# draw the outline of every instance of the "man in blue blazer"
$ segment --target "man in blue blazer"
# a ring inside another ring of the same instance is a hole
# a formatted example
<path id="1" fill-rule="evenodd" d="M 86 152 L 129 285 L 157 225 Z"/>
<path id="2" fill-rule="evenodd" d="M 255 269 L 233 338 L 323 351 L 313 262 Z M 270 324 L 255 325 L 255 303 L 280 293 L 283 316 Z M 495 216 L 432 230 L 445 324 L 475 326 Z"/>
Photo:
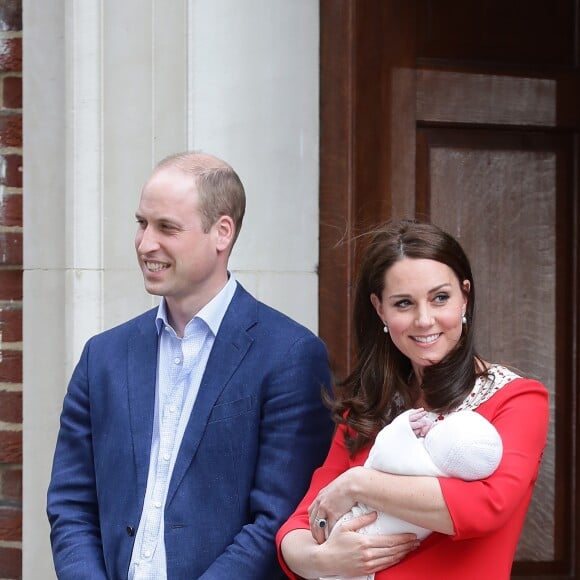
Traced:
<path id="1" fill-rule="evenodd" d="M 332 424 L 321 399 L 321 389 L 330 385 L 327 352 L 322 342 L 304 327 L 252 298 L 227 270 L 229 256 L 241 226 L 246 196 L 238 176 L 228 164 L 207 154 L 189 152 L 162 160 L 143 189 L 137 214 L 136 252 L 148 292 L 163 297 L 159 307 L 89 340 L 72 376 L 64 402 L 47 501 L 55 569 L 62 580 L 129 579 L 273 580 L 284 577 L 277 563 L 273 536 L 304 494 L 314 469 L 323 461 L 329 446 Z"/>

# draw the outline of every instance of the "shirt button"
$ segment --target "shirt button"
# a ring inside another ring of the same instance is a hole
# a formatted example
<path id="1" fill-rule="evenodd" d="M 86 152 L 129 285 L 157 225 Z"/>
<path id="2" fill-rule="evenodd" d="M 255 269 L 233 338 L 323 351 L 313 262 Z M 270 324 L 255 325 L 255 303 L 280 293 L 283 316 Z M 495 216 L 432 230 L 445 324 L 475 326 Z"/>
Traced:
<path id="1" fill-rule="evenodd" d="M 175 405 L 171 405 L 169 408 L 170 413 L 174 413 L 176 411 L 176 407 Z"/>
<path id="2" fill-rule="evenodd" d="M 179 357 L 175 357 L 174 359 L 174 363 L 177 365 L 180 364 L 181 360 Z"/>
<path id="3" fill-rule="evenodd" d="M 156 508 L 160 508 L 161 506 L 161 502 L 158 501 L 154 503 L 154 504 Z"/>
<path id="4" fill-rule="evenodd" d="M 163 458 L 165 461 L 169 461 L 170 459 L 170 455 L 168 454 L 164 454 Z"/>
<path id="5" fill-rule="evenodd" d="M 148 550 L 147 549 L 144 553 L 144 557 L 146 558 L 150 558 L 151 554 L 152 553 Z"/>

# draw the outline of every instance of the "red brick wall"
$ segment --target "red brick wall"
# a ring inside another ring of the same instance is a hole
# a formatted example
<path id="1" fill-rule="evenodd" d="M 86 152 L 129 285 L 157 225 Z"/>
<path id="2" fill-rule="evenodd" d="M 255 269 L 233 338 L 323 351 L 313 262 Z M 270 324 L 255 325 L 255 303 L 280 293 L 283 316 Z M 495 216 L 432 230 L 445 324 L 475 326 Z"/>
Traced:
<path id="1" fill-rule="evenodd" d="M 22 577 L 22 402 L 22 237 L 22 9 L 21 0 L 0 0 L 0 7 L 0 578 L 14 580 Z"/>

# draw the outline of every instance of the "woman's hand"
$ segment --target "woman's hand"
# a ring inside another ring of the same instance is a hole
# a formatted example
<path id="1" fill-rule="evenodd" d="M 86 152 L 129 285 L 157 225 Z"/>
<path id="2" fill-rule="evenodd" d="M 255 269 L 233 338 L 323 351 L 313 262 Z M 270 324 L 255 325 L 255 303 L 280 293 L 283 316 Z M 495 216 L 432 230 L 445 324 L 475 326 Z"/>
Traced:
<path id="1" fill-rule="evenodd" d="M 372 512 L 343 523 L 323 544 L 317 544 L 307 530 L 295 530 L 287 534 L 282 541 L 281 547 L 283 556 L 289 567 L 298 575 L 305 578 L 315 578 L 339 575 L 345 577 L 365 576 L 393 566 L 399 562 L 420 544 L 414 534 L 404 534 L 384 535 L 359 533 L 356 531 L 374 522 L 377 516 L 376 512 Z"/>
<path id="2" fill-rule="evenodd" d="M 316 541 L 321 545 L 325 540 L 326 536 L 326 532 L 332 529 L 340 517 L 347 512 L 355 505 L 357 501 L 353 496 L 353 484 L 356 477 L 361 474 L 361 470 L 367 470 L 363 467 L 354 467 L 343 473 L 320 491 L 311 505 L 308 510 L 311 532 Z M 322 521 L 324 525 L 319 525 Z"/>
<path id="3" fill-rule="evenodd" d="M 329 552 L 329 558 L 341 576 L 348 577 L 366 576 L 390 567 L 400 562 L 411 551 L 419 546 L 419 542 L 414 534 L 402 534 L 386 535 L 358 533 L 358 530 L 374 522 L 377 516 L 377 512 L 372 512 L 343 523 L 320 548 Z"/>

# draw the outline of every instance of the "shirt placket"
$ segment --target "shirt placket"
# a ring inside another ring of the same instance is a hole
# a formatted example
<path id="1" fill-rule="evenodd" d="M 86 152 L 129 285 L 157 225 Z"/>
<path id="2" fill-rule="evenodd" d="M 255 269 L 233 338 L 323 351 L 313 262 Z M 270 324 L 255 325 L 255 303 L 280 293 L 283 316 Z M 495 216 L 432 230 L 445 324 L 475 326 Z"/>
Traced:
<path id="1" fill-rule="evenodd" d="M 178 427 L 183 406 L 185 387 L 188 375 L 184 372 L 183 362 L 182 341 L 173 338 L 171 352 L 172 356 L 170 376 L 170 387 L 162 401 L 159 424 L 159 451 L 155 481 L 149 507 L 148 508 L 141 553 L 141 557 L 146 561 L 150 560 L 153 556 L 159 535 L 161 520 L 164 510 L 164 504 L 170 477 L 170 469 Z"/>

